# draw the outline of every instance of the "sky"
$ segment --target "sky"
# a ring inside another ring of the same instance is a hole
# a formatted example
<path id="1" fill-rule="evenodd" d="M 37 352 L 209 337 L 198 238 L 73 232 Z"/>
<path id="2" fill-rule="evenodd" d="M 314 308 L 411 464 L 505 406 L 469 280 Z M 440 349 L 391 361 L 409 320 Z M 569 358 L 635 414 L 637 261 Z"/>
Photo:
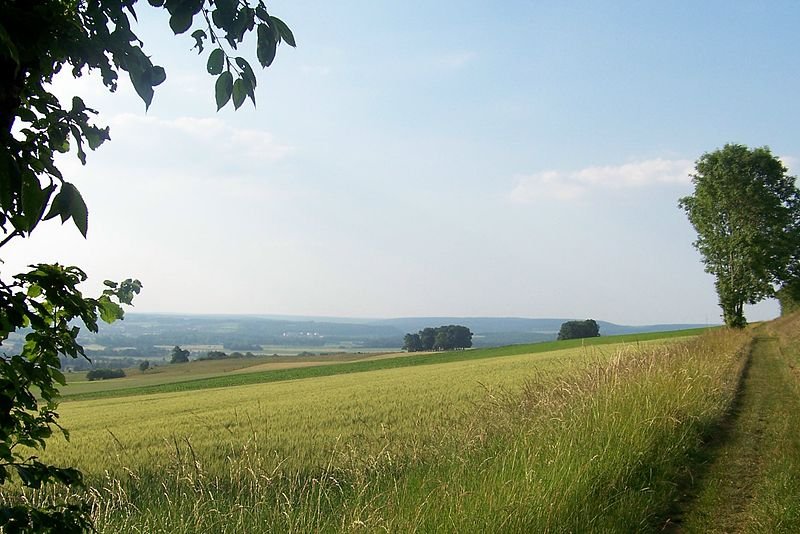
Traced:
<path id="1" fill-rule="evenodd" d="M 503 316 L 592 318 L 626 324 L 721 322 L 714 285 L 692 244 L 696 234 L 676 202 L 693 191 L 689 175 L 697 158 L 730 142 L 769 147 L 791 169 L 800 156 L 800 52 L 800 2 L 495 2 L 453 1 L 270 2 L 270 12 L 290 24 L 298 47 L 280 46 L 273 66 L 258 73 L 257 104 L 215 111 L 212 79 L 188 35 L 173 37 L 163 14 L 140 1 L 137 31 L 154 63 L 165 66 L 168 75 L 147 112 L 127 80 L 111 95 L 95 76 L 59 76 L 52 90 L 63 99 L 77 94 L 99 112 L 97 124 L 111 126 L 111 139 L 81 165 L 73 153 L 59 160 L 65 176 L 79 187 L 90 209 L 89 234 L 85 241 L 73 224 L 43 223 L 30 238 L 4 247 L 4 270 L 44 261 L 79 265 L 91 276 L 85 292 L 96 292 L 103 279 L 139 278 L 143 285 L 134 312 L 273 314 L 354 317 L 445 316 Z M 779 312 L 775 300 L 748 309 L 748 320 L 768 319 Z"/>

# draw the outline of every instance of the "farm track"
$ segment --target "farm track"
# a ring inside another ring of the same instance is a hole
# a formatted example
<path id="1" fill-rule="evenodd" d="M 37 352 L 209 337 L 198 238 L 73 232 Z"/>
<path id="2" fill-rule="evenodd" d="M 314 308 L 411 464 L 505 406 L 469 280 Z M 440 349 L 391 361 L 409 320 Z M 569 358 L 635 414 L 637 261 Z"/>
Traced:
<path id="1" fill-rule="evenodd" d="M 663 531 L 673 533 L 731 533 L 761 531 L 752 521 L 753 504 L 758 498 L 758 489 L 766 475 L 766 464 L 771 455 L 781 453 L 775 439 L 783 422 L 784 413 L 796 400 L 792 387 L 791 372 L 782 354 L 778 337 L 765 335 L 760 328 L 755 335 L 736 397 L 729 415 L 714 432 L 697 462 L 686 488 L 684 497 L 676 506 L 676 511 L 666 523 Z"/>

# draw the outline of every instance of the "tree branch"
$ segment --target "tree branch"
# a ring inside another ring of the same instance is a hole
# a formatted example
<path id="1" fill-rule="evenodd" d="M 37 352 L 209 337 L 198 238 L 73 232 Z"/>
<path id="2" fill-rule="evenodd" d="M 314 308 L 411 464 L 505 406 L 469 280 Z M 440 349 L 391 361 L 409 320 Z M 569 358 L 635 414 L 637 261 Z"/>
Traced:
<path id="1" fill-rule="evenodd" d="M 14 230 L 14 231 L 1 241 L 0 242 L 0 248 L 7 244 L 9 241 L 15 237 L 23 235 L 22 234 L 22 232 L 18 230 Z"/>

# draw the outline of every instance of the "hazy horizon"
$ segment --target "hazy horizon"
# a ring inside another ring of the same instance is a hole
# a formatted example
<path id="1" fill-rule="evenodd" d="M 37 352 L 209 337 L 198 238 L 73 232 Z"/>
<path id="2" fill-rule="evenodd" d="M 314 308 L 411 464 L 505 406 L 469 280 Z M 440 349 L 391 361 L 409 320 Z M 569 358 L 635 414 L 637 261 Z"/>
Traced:
<path id="1" fill-rule="evenodd" d="M 181 312 L 148 312 L 131 308 L 126 311 L 126 316 L 131 314 L 141 316 L 160 315 L 172 317 L 245 318 L 256 318 L 272 320 L 302 320 L 320 322 L 334 322 L 338 321 L 355 322 L 387 322 L 404 320 L 437 319 L 447 320 L 452 319 L 472 320 L 483 319 L 497 320 L 560 321 L 594 319 L 598 321 L 617 325 L 626 326 L 685 325 L 706 325 L 713 326 L 722 325 L 721 321 L 709 323 L 640 323 L 622 324 L 599 317 L 566 317 L 544 316 L 531 317 L 521 316 L 495 316 L 491 315 L 477 316 L 436 315 L 394 316 L 379 317 L 375 316 L 320 316 L 316 315 L 241 313 L 203 313 Z"/>

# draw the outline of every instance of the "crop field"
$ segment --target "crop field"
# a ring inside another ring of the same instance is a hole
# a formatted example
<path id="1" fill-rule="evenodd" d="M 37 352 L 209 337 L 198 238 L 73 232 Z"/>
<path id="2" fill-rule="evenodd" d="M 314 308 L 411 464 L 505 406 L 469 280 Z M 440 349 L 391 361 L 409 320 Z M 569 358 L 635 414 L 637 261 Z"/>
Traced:
<path id="1" fill-rule="evenodd" d="M 145 394 L 138 388 L 116 397 L 63 402 L 61 422 L 71 431 L 71 441 L 53 440 L 44 459 L 81 468 L 87 476 L 95 521 L 101 532 L 336 532 L 385 530 L 392 532 L 474 532 L 649 531 L 667 515 L 683 477 L 687 461 L 731 403 L 743 365 L 748 335 L 717 332 L 698 337 L 679 334 L 648 336 L 626 343 L 608 338 L 596 345 L 569 342 L 331 364 L 348 372 L 229 386 Z M 235 376 L 267 377 L 270 371 Z M 46 499 L 49 495 L 33 494 L 30 499 Z"/>
<path id="2" fill-rule="evenodd" d="M 220 387 L 146 394 L 140 389 L 115 397 L 64 402 L 60 407 L 61 421 L 71 432 L 71 441 L 52 440 L 45 459 L 79 467 L 86 473 L 96 523 L 101 532 L 375 532 L 645 532 L 662 527 L 689 473 L 686 466 L 730 406 L 744 367 L 750 337 L 747 333 L 712 332 L 700 337 L 650 336 L 630 344 L 606 340 L 595 346 L 567 343 L 477 351 L 424 356 L 388 357 L 354 364 L 375 366 L 338 373 Z M 51 495 L 31 494 L 28 499 L 48 499 Z M 325 366 L 346 369 L 354 362 Z"/>
<path id="3" fill-rule="evenodd" d="M 218 360 L 207 360 L 193 361 L 187 364 L 164 364 L 160 363 L 144 372 L 136 368 L 126 370 L 126 378 L 98 381 L 87 381 L 85 371 L 67 374 L 68 385 L 62 389 L 62 395 L 66 396 L 142 387 L 218 377 L 230 373 L 246 373 L 303 367 L 326 365 L 345 362 L 374 359 L 385 356 L 381 353 L 376 354 L 368 353 L 340 353 L 323 356 L 259 356 L 251 358 L 237 358 Z"/>
<path id="4" fill-rule="evenodd" d="M 71 442 L 56 441 L 47 448 L 50 453 L 70 464 L 98 474 L 115 465 L 121 468 L 154 464 L 174 451 L 176 439 L 182 445 L 190 444 L 212 470 L 224 467 L 225 458 L 240 445 L 251 442 L 260 449 L 270 451 L 286 466 L 322 468 L 334 452 L 358 448 L 362 456 L 375 455 L 388 446 L 398 453 L 424 446 L 440 432 L 454 427 L 474 405 L 486 396 L 486 388 L 517 387 L 534 372 L 561 375 L 584 363 L 589 356 L 583 348 L 547 353 L 408 367 L 242 386 L 62 403 L 62 422 L 72 433 Z M 590 358 L 602 357 L 598 352 Z"/>
<path id="5" fill-rule="evenodd" d="M 153 372 L 142 373 L 132 369 L 129 376 L 123 379 L 89 382 L 81 379 L 83 374 L 75 374 L 63 392 L 64 397 L 72 400 L 195 390 L 354 373 L 393 368 L 471 360 L 528 353 L 538 353 L 587 346 L 595 346 L 620 343 L 643 343 L 654 340 L 664 340 L 699 335 L 704 329 L 601 337 L 585 340 L 581 339 L 465 351 L 453 351 L 441 353 L 383 354 L 349 354 L 345 353 L 323 356 L 259 357 L 261 358 L 212 361 L 203 361 L 160 367 Z M 343 365 L 328 366 L 331 362 Z"/>

